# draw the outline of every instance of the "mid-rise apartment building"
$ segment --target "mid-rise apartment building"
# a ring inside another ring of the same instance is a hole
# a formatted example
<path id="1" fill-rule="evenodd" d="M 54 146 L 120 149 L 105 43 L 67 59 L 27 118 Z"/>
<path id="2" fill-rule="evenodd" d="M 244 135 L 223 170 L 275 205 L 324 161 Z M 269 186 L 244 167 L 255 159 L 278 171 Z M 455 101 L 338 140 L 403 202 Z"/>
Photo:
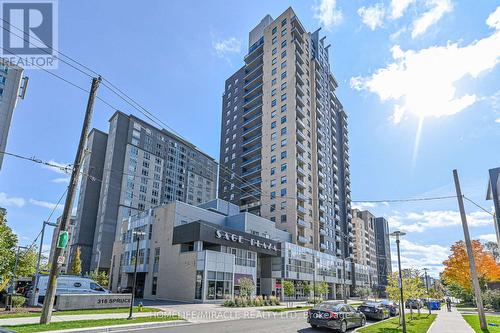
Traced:
<path id="1" fill-rule="evenodd" d="M 62 250 L 61 255 L 64 259 L 60 266 L 60 272 L 64 274 L 71 273 L 69 262 L 71 245 L 75 242 L 75 229 L 76 217 L 72 216 L 66 230 L 68 233 L 68 244 L 66 248 Z M 55 250 L 59 236 L 60 230 L 61 217 L 59 217 L 56 222 L 57 226 L 54 228 L 51 243 L 48 263 L 52 262 Z"/>
<path id="2" fill-rule="evenodd" d="M 95 145 L 96 155 L 90 152 L 91 160 L 84 164 L 84 174 L 88 174 L 94 166 L 95 179 L 89 177 L 90 181 L 100 181 L 98 199 L 96 199 L 98 185 L 88 182 L 83 184 L 79 201 L 77 225 L 79 240 L 90 248 L 88 242 L 92 238 L 92 249 L 86 252 L 84 260 L 88 261 L 89 270 L 99 269 L 106 270 L 110 269 L 113 243 L 119 231 L 122 220 L 155 206 L 176 200 L 194 204 L 199 204 L 214 199 L 216 195 L 217 168 L 215 160 L 184 139 L 165 129 L 160 129 L 134 116 L 117 111 L 110 119 L 109 129 L 105 144 L 103 136 L 96 131 L 92 131 L 94 137 L 89 138 L 89 144 Z M 81 237 L 88 229 L 89 235 Z M 96 135 L 101 137 L 97 143 Z M 95 157 L 95 165 L 91 164 Z"/>
<path id="3" fill-rule="evenodd" d="M 19 97 L 23 98 L 25 93 L 27 78 L 24 79 L 24 85 L 22 85 L 23 79 L 23 69 L 20 67 L 12 64 L 3 59 L 0 59 L 0 169 L 2 168 L 4 154 L 2 152 L 6 150 L 8 136 L 13 114 L 15 108 Z"/>
<path id="4" fill-rule="evenodd" d="M 392 273 L 391 253 L 390 248 L 389 229 L 388 222 L 385 218 L 381 217 L 377 217 L 375 220 L 375 236 L 377 259 L 377 264 L 378 280 L 380 288 L 379 291 L 383 296 L 385 293 L 385 288 L 388 284 L 388 276 Z"/>
<path id="5" fill-rule="evenodd" d="M 500 167 L 489 170 L 489 179 L 486 200 L 492 200 L 495 212 L 494 215 L 494 223 L 496 234 L 497 244 L 500 244 Z"/>
<path id="6" fill-rule="evenodd" d="M 249 33 L 248 53 L 244 58 L 244 65 L 226 80 L 223 98 L 220 155 L 219 197 L 240 206 L 241 210 L 265 217 L 275 222 L 277 228 L 289 232 L 292 236 L 292 242 L 298 245 L 341 257 L 350 257 L 353 249 L 347 116 L 335 93 L 337 83 L 330 69 L 329 47 L 318 30 L 309 33 L 301 23 L 292 9 L 288 9 L 275 19 L 268 15 Z"/>

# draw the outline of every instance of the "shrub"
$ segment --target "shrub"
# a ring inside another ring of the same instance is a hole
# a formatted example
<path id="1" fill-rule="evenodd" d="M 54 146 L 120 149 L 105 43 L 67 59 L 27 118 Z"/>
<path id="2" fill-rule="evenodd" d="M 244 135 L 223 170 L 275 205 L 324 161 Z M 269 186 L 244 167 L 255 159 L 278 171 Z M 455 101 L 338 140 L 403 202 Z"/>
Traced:
<path id="1" fill-rule="evenodd" d="M 500 311 L 500 290 L 487 290 L 483 295 L 483 299 L 486 306 L 496 311 Z"/>
<path id="2" fill-rule="evenodd" d="M 26 302 L 26 298 L 22 296 L 18 296 L 14 295 L 13 297 L 12 295 L 12 305 L 14 308 L 18 308 L 23 306 Z"/>
<path id="3" fill-rule="evenodd" d="M 237 296 L 233 299 L 228 299 L 224 300 L 222 306 L 227 307 L 249 307 L 253 306 L 257 307 L 264 306 L 280 305 L 280 301 L 278 297 L 274 296 L 267 296 L 263 298 L 262 296 L 258 296 L 253 298 Z"/>
<path id="4" fill-rule="evenodd" d="M 235 305 L 235 304 L 234 300 L 230 299 L 226 299 L 223 304 L 224 307 L 234 307 Z"/>

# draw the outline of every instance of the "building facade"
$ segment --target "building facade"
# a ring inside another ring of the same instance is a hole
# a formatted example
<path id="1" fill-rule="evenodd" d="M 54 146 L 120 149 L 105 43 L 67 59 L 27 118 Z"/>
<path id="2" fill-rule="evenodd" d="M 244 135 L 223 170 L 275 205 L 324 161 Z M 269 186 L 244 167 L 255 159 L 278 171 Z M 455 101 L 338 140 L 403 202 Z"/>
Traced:
<path id="1" fill-rule="evenodd" d="M 105 155 L 108 135 L 105 133 L 96 129 L 92 129 L 88 137 L 86 145 L 86 150 L 88 153 L 83 162 L 83 170 L 86 176 L 81 178 L 80 189 L 76 215 L 75 236 L 70 248 L 70 266 L 77 248 L 80 247 L 80 257 L 82 265 L 82 272 L 89 272 L 91 269 L 91 260 L 93 252 L 94 235 L 96 224 L 101 188 L 101 181 L 103 177 Z"/>
<path id="2" fill-rule="evenodd" d="M 489 178 L 487 194 L 486 200 L 492 200 L 495 209 L 494 220 L 495 231 L 496 231 L 497 244 L 500 244 L 500 168 L 489 169 Z"/>
<path id="3" fill-rule="evenodd" d="M 388 284 L 388 277 L 392 271 L 391 255 L 390 246 L 389 231 L 388 222 L 385 218 L 381 217 L 377 217 L 375 220 L 375 239 L 376 245 L 377 267 L 379 287 L 380 287 L 379 291 L 383 296 L 385 293 L 385 288 Z"/>
<path id="4" fill-rule="evenodd" d="M 284 299 L 282 288 L 284 280 L 294 281 L 297 293 L 292 299 L 305 299 L 310 296 L 305 293 L 303 287 L 305 283 L 325 282 L 329 285 L 328 294 L 323 297 L 330 299 L 341 299 L 344 287 L 348 290 L 352 285 L 353 267 L 359 269 L 354 273 L 362 281 L 368 280 L 368 267 L 361 265 L 352 266 L 336 256 L 292 243 L 292 235 L 287 232 L 277 229 L 274 222 L 247 212 L 240 212 L 239 206 L 217 199 L 201 205 L 195 206 L 180 202 L 175 202 L 151 209 L 129 218 L 122 224 L 121 237 L 114 244 L 111 275 L 111 289 L 115 292 L 132 285 L 135 260 L 137 258 L 137 280 L 138 296 L 150 299 L 165 299 L 190 302 L 220 302 L 229 297 L 238 296 L 240 280 L 246 278 L 254 281 L 256 295 L 274 295 Z M 135 231 L 142 231 L 146 236 L 139 238 L 139 250 L 136 254 L 137 238 L 133 236 Z"/>
<path id="5" fill-rule="evenodd" d="M 215 160 L 185 140 L 164 129 L 159 129 L 136 117 L 117 111 L 110 119 L 108 134 L 93 130 L 89 139 L 88 147 L 91 152 L 84 165 L 84 174 L 94 177 L 84 177 L 77 210 L 78 214 L 77 228 L 78 242 L 85 247 L 85 268 L 89 270 L 99 269 L 109 271 L 114 240 L 120 229 L 121 221 L 134 214 L 165 203 L 177 200 L 199 204 L 215 198 L 216 190 L 217 169 Z"/>
<path id="6" fill-rule="evenodd" d="M 358 209 L 352 209 L 354 232 L 354 247 L 353 255 L 355 263 L 369 267 L 370 267 L 369 281 L 365 285 L 371 288 L 378 286 L 377 259 L 377 254 L 375 236 L 375 216 L 367 210 L 361 211 Z"/>
<path id="7" fill-rule="evenodd" d="M 265 217 L 276 223 L 277 228 L 289 232 L 292 236 L 292 242 L 304 247 L 348 259 L 353 251 L 352 234 L 347 116 L 334 92 L 338 85 L 330 70 L 329 49 L 319 31 L 307 32 L 292 9 L 288 9 L 275 20 L 268 15 L 249 33 L 248 53 L 244 58 L 244 65 L 226 81 L 223 97 L 220 155 L 219 197 L 240 206 L 241 210 Z"/>
<path id="8" fill-rule="evenodd" d="M 9 63 L 3 59 L 0 60 L 0 171 L 2 167 L 4 154 L 2 152 L 6 150 L 8 136 L 13 114 L 15 108 L 19 97 L 23 98 L 25 93 L 27 78 L 23 78 L 23 69 L 15 65 Z"/>

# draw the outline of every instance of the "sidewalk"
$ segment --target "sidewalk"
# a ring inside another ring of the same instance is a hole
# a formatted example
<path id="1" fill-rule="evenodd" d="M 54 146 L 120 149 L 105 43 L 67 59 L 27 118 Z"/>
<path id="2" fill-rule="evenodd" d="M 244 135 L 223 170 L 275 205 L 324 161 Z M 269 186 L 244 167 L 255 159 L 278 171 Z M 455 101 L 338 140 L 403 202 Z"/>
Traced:
<path id="1" fill-rule="evenodd" d="M 437 315 L 437 317 L 427 333 L 475 333 L 472 329 L 463 318 L 461 314 L 453 306 L 451 312 L 446 311 L 446 306 L 438 311 L 434 311 Z"/>

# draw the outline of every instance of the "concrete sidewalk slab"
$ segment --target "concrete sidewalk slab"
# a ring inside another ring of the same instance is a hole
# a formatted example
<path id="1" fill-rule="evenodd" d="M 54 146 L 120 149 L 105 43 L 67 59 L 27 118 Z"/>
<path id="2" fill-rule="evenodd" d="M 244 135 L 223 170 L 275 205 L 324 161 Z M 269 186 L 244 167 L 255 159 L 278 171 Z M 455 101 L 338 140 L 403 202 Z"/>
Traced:
<path id="1" fill-rule="evenodd" d="M 449 312 L 444 308 L 438 311 L 434 311 L 437 315 L 437 316 L 434 322 L 431 326 L 427 333 L 474 333 L 473 329 L 469 325 L 463 318 L 460 312 L 459 312 L 453 307 L 451 312 Z"/>

